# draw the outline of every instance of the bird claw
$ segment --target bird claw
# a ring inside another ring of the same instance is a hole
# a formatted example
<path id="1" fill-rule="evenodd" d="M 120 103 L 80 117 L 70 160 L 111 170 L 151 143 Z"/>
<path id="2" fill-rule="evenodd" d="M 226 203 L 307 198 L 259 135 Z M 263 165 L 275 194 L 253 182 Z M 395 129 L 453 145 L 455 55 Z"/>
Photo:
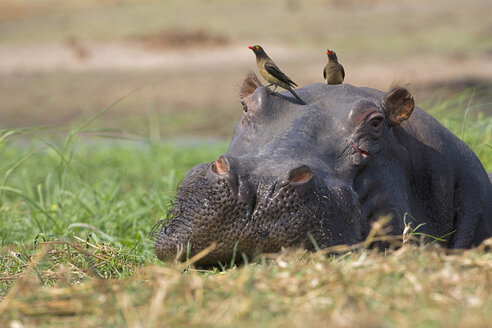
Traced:
<path id="1" fill-rule="evenodd" d="M 266 86 L 265 86 L 270 93 L 274 93 L 277 86 L 275 86 L 273 90 L 269 88 L 274 85 L 273 84 L 272 82 L 271 84 L 270 84 Z"/>

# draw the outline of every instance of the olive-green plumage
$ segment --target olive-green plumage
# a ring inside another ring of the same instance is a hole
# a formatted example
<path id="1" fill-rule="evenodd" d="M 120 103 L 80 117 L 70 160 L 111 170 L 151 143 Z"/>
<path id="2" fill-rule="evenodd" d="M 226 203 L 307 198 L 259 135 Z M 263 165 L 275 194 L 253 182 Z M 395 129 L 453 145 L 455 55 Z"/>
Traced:
<path id="1" fill-rule="evenodd" d="M 284 74 L 273 61 L 266 53 L 260 45 L 254 45 L 254 46 L 247 47 L 255 52 L 258 69 L 263 78 L 271 84 L 269 85 L 275 85 L 274 92 L 277 86 L 279 86 L 291 92 L 292 95 L 296 98 L 303 104 L 306 103 L 293 91 L 293 87 L 298 85 Z"/>
<path id="2" fill-rule="evenodd" d="M 328 49 L 327 52 L 328 58 L 328 62 L 323 70 L 323 76 L 326 81 L 326 83 L 331 85 L 338 84 L 342 84 L 345 76 L 345 72 L 343 67 L 338 61 L 337 56 L 335 52 Z"/>

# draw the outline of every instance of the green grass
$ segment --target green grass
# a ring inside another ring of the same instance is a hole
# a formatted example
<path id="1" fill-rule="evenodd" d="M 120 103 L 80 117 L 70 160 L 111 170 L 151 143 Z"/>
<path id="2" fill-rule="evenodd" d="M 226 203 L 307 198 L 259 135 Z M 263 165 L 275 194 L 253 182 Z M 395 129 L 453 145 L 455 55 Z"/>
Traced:
<path id="1" fill-rule="evenodd" d="M 492 319 L 492 254 L 482 249 L 449 253 L 430 245 L 418 247 L 410 244 L 397 251 L 384 253 L 363 249 L 335 257 L 326 257 L 321 253 L 287 250 L 279 254 L 266 256 L 250 264 L 230 269 L 198 270 L 186 264 L 159 263 L 154 256 L 150 230 L 155 223 L 166 216 L 177 185 L 196 163 L 212 161 L 227 148 L 227 142 L 186 140 L 171 142 L 156 141 L 157 137 L 124 139 L 106 136 L 112 131 L 91 130 L 89 125 L 111 106 L 78 125 L 64 140 L 43 129 L 10 130 L 0 133 L 0 244 L 2 248 L 0 255 L 0 326 L 16 325 L 50 327 L 61 326 L 108 327 L 215 326 L 223 327 L 278 326 L 304 326 L 307 321 L 314 326 L 398 326 L 431 327 L 487 326 Z M 451 98 L 422 105 L 473 148 L 488 171 L 492 171 L 492 117 L 486 114 L 489 103 L 477 103 L 482 95 L 470 89 Z"/>
<path id="2" fill-rule="evenodd" d="M 489 91 L 473 88 L 469 88 L 450 97 L 444 98 L 436 96 L 430 101 L 419 106 L 427 111 L 441 122 L 445 126 L 471 147 L 482 163 L 487 172 L 492 172 L 492 114 L 491 110 L 492 106 L 492 100 Z"/>
<path id="3" fill-rule="evenodd" d="M 165 214 L 178 183 L 194 165 L 201 162 L 212 161 L 226 148 L 224 142 L 212 142 L 204 146 L 203 142 L 175 144 L 153 144 L 143 141 L 129 141 L 123 142 L 102 140 L 95 140 L 76 146 L 73 150 L 70 167 L 65 167 L 56 151 L 42 144 L 29 146 L 9 143 L 1 146 L 0 155 L 3 159 L 4 185 L 0 188 L 3 204 L 0 214 L 0 241 L 3 246 L 15 243 L 23 244 L 32 242 L 36 236 L 46 238 L 67 236 L 70 232 L 79 233 L 85 230 L 96 234 L 95 229 L 106 232 L 103 239 L 134 247 L 132 243 L 144 241 L 150 227 Z M 84 229 L 77 227 L 80 222 L 95 227 Z M 27 152 L 28 158 L 19 152 Z M 19 157 L 22 161 L 19 165 Z"/>

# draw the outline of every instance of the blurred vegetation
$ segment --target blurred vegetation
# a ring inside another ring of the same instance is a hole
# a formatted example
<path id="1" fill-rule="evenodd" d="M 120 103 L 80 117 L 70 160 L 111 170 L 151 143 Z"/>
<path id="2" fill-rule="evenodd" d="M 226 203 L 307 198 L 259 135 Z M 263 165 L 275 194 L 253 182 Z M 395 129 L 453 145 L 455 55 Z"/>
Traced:
<path id="1" fill-rule="evenodd" d="M 298 1 L 294 0 L 250 1 L 108 0 L 67 1 L 59 0 L 22 1 L 5 0 L 0 2 L 0 85 L 3 92 L 0 107 L 0 128 L 14 128 L 39 125 L 62 127 L 84 120 L 101 107 L 140 85 L 147 85 L 139 93 L 103 116 L 96 124 L 100 127 L 121 129 L 131 133 L 146 134 L 149 120 L 159 120 L 161 137 L 190 136 L 228 137 L 241 112 L 238 96 L 238 86 L 248 69 L 255 69 L 254 55 L 245 47 L 251 44 L 262 44 L 285 72 L 301 86 L 322 81 L 322 69 L 326 62 L 325 48 L 336 49 L 347 73 L 346 83 L 385 89 L 395 80 L 408 84 L 419 104 L 433 98 L 436 91 L 445 90 L 447 96 L 473 86 L 487 91 L 485 103 L 492 100 L 492 47 L 490 15 L 492 4 L 486 0 L 437 0 L 431 4 L 423 0 L 393 2 L 388 0 L 328 1 Z M 492 106 L 483 109 L 492 116 Z"/>
<path id="2" fill-rule="evenodd" d="M 492 172 L 492 116 L 489 110 L 492 105 L 492 101 L 484 102 L 489 99 L 488 91 L 475 88 L 469 88 L 450 97 L 441 95 L 436 92 L 435 97 L 422 105 L 423 108 L 428 108 L 428 112 L 437 119 L 457 136 L 464 141 L 470 146 L 481 161 L 487 172 Z"/>
<path id="3" fill-rule="evenodd" d="M 214 0 L 210 1 L 190 0 L 185 2 L 177 0 L 158 1 L 154 0 L 137 1 L 133 0 L 88 0 L 80 1 L 44 0 L 33 3 L 13 0 L 3 0 L 1 7 L 0 20 L 3 26 L 3 37 L 1 43 L 16 43 L 63 42 L 72 37 L 88 40 L 111 40 L 153 35 L 169 31 L 202 31 L 206 34 L 218 36 L 225 41 L 233 42 L 249 40 L 256 40 L 260 43 L 272 42 L 302 46 L 314 46 L 325 48 L 327 40 L 341 48 L 352 57 L 365 48 L 364 56 L 395 56 L 399 57 L 418 54 L 423 51 L 441 54 L 453 51 L 461 53 L 464 48 L 469 52 L 488 50 L 492 48 L 488 10 L 491 4 L 484 0 L 462 1 L 436 1 L 431 5 L 422 0 L 393 2 L 388 0 L 330 1 L 323 0 L 303 1 L 298 0 L 244 1 L 234 1 Z"/>

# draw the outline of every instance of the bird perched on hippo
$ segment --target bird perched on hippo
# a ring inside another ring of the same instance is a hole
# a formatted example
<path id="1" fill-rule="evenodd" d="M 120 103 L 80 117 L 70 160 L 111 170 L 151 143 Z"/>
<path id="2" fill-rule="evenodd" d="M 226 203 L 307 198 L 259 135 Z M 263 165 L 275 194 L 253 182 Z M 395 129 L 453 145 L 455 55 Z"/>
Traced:
<path id="1" fill-rule="evenodd" d="M 215 242 L 216 247 L 196 263 L 203 265 L 228 262 L 237 252 L 250 258 L 261 252 L 275 252 L 287 246 L 304 247 L 311 250 L 342 244 L 356 244 L 366 239 L 372 222 L 383 216 L 391 217 L 389 224 L 392 234 L 402 234 L 405 227 L 403 218 L 407 212 L 414 218 L 420 232 L 437 237 L 446 236 L 439 244 L 451 248 L 469 248 L 492 236 L 492 184 L 481 162 L 467 145 L 423 110 L 415 106 L 413 97 L 406 88 L 396 87 L 387 92 L 348 84 L 334 85 L 315 83 L 296 90 L 308 105 L 301 105 L 284 92 L 282 97 L 275 96 L 252 75 L 248 75 L 243 83 L 239 97 L 245 110 L 236 125 L 228 150 L 215 161 L 197 165 L 188 174 L 179 188 L 170 220 L 165 222 L 157 237 L 155 251 L 161 260 L 175 258 L 183 260 L 200 252 Z"/>
<path id="2" fill-rule="evenodd" d="M 247 47 L 255 53 L 258 70 L 264 79 L 271 84 L 268 86 L 275 85 L 274 91 L 276 90 L 277 86 L 279 86 L 289 91 L 292 95 L 298 99 L 301 104 L 305 104 L 305 102 L 293 91 L 293 87 L 298 85 L 289 78 L 289 77 L 284 74 L 273 61 L 266 53 L 261 46 L 257 45 Z"/>
<path id="3" fill-rule="evenodd" d="M 338 61 L 337 55 L 336 55 L 335 51 L 327 49 L 328 62 L 325 66 L 323 70 L 323 76 L 327 84 L 331 84 L 331 85 L 343 83 L 345 76 L 345 72 L 344 68 Z"/>

